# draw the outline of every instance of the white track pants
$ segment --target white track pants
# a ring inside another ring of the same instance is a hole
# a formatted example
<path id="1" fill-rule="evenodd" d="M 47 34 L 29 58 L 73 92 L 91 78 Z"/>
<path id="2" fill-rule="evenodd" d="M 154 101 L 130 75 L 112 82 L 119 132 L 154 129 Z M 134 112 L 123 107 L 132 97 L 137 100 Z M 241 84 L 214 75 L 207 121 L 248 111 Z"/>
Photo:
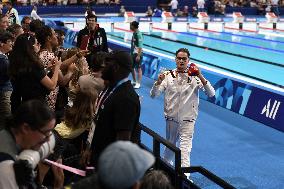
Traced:
<path id="1" fill-rule="evenodd" d="M 166 139 L 173 144 L 180 148 L 181 152 L 181 166 L 184 167 L 189 167 L 190 165 L 190 151 L 191 153 L 193 135 L 194 131 L 194 127 L 195 121 L 190 122 L 188 121 L 182 121 L 181 123 L 171 120 L 166 120 Z M 170 150 L 167 148 L 165 148 L 164 155 L 165 160 L 169 163 L 173 165 L 174 157 L 174 153 Z"/>

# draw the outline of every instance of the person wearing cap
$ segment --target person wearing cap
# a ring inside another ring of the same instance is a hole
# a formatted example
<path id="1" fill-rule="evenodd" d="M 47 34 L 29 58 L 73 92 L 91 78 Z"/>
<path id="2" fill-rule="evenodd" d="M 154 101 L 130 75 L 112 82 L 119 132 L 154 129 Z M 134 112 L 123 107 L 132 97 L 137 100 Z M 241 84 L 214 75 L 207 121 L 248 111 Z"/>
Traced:
<path id="1" fill-rule="evenodd" d="M 143 57 L 142 50 L 143 42 L 143 38 L 142 34 L 139 30 L 139 24 L 137 21 L 133 21 L 130 25 L 130 29 L 134 32 L 132 37 L 131 44 L 131 53 L 133 60 L 133 68 L 132 73 L 134 88 L 136 89 L 140 88 L 142 77 L 142 70 L 141 65 Z M 137 75 L 138 73 L 138 77 Z"/>
<path id="2" fill-rule="evenodd" d="M 165 94 L 164 112 L 166 120 L 166 138 L 171 143 L 180 145 L 181 155 L 181 167 L 190 167 L 190 154 L 192 146 L 192 141 L 195 122 L 198 116 L 199 98 L 199 89 L 205 91 L 207 96 L 212 97 L 215 95 L 215 91 L 209 81 L 205 79 L 200 70 L 195 64 L 191 64 L 189 68 L 188 67 L 190 56 L 189 50 L 185 48 L 181 48 L 176 51 L 176 69 L 164 72 L 159 75 L 150 92 L 152 98 L 159 96 L 163 91 Z M 168 163 L 172 164 L 174 155 L 172 151 L 167 148 L 165 149 L 164 158 Z"/>
<path id="3" fill-rule="evenodd" d="M 154 156 L 146 150 L 140 148 L 138 145 L 128 141 L 118 141 L 109 145 L 102 153 L 98 161 L 98 165 L 97 174 L 90 176 L 90 177 L 80 181 L 72 186 L 72 189 L 79 189 L 83 188 L 87 189 L 89 188 L 112 189 L 138 189 L 140 180 L 141 180 L 148 169 L 154 164 L 155 160 Z"/>
<path id="4" fill-rule="evenodd" d="M 124 51 L 114 51 L 105 58 L 104 68 L 102 71 L 102 77 L 108 84 L 106 88 L 101 93 L 98 98 L 95 119 L 95 129 L 93 126 L 89 133 L 87 144 L 93 150 L 92 153 L 91 164 L 96 166 L 98 158 L 104 149 L 110 144 L 118 140 L 129 140 L 137 143 L 140 138 L 139 127 L 140 105 L 139 97 L 135 91 L 128 77 L 132 69 L 132 59 L 128 52 Z M 84 161 L 85 156 L 83 156 L 82 164 L 88 163 L 86 159 Z M 86 152 L 87 155 L 88 150 Z"/>
<path id="5" fill-rule="evenodd" d="M 108 48 L 106 32 L 105 32 L 104 28 L 99 27 L 97 23 L 97 16 L 93 14 L 88 14 L 86 17 L 86 27 L 83 29 L 79 31 L 77 38 L 77 44 L 76 46 L 82 50 L 89 50 L 90 54 L 86 56 L 87 60 L 88 63 L 90 68 L 93 69 L 93 61 L 95 53 L 101 51 L 108 52 Z"/>

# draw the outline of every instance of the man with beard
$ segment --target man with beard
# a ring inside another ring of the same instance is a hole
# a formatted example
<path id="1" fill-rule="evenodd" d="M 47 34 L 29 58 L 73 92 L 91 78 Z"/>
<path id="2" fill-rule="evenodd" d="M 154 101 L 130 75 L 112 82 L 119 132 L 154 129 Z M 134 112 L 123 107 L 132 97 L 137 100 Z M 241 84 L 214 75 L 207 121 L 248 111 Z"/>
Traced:
<path id="1" fill-rule="evenodd" d="M 76 46 L 82 50 L 89 50 L 90 53 L 86 58 L 90 68 L 93 69 L 93 64 L 92 64 L 94 57 L 97 52 L 102 52 L 100 51 L 108 52 L 107 36 L 106 35 L 104 28 L 100 28 L 98 24 L 97 23 L 97 19 L 96 15 L 92 14 L 88 14 L 86 17 L 86 27 L 83 29 L 79 31 L 77 39 L 77 44 Z"/>
<path id="2" fill-rule="evenodd" d="M 102 91 L 98 98 L 97 104 L 97 108 L 94 122 L 96 126 L 90 130 L 87 144 L 91 144 L 92 153 L 91 162 L 92 165 L 97 165 L 98 158 L 103 150 L 110 144 L 118 140 L 129 140 L 136 143 L 140 138 L 139 127 L 140 105 L 139 97 L 135 91 L 128 77 L 132 69 L 132 57 L 125 51 L 113 51 L 105 60 L 105 64 L 102 73 L 102 77 L 108 84 L 104 91 Z M 88 163 L 84 159 L 83 164 Z"/>

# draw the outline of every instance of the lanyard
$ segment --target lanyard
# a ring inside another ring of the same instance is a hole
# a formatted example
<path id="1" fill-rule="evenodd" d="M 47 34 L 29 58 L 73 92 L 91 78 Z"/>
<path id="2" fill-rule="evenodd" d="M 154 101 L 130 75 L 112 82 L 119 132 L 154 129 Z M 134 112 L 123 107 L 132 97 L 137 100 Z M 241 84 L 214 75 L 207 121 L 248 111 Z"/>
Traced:
<path id="1" fill-rule="evenodd" d="M 104 104 L 103 106 L 104 103 L 118 87 L 124 83 L 128 81 L 128 78 L 123 78 L 125 79 L 120 80 L 115 86 L 109 93 L 105 98 L 104 96 L 106 95 L 110 88 L 108 88 L 104 91 L 100 93 L 99 97 L 97 99 L 95 115 L 95 119 L 98 119 L 97 115 L 100 108 L 101 106 L 103 109 Z M 88 135 L 87 141 L 87 145 L 89 148 L 92 143 L 92 141 L 96 125 L 95 124 L 93 120 L 91 127 L 91 128 Z"/>
<path id="2" fill-rule="evenodd" d="M 120 80 L 112 89 L 108 94 L 105 98 L 105 96 L 110 89 L 109 87 L 104 91 L 100 93 L 98 100 L 97 98 L 97 103 L 96 108 L 95 115 L 97 115 L 98 111 L 102 106 L 103 109 L 105 101 L 108 99 L 119 86 L 128 81 L 128 78 L 123 78 L 125 79 Z"/>
<path id="3" fill-rule="evenodd" d="M 174 70 L 169 70 L 172 77 L 175 78 L 177 77 L 179 73 L 188 73 L 188 68 L 184 71 L 180 71 L 182 72 L 175 70 L 175 74 L 173 71 Z M 187 79 L 187 83 L 190 83 L 191 81 L 190 77 L 191 77 L 193 76 L 188 76 Z"/>

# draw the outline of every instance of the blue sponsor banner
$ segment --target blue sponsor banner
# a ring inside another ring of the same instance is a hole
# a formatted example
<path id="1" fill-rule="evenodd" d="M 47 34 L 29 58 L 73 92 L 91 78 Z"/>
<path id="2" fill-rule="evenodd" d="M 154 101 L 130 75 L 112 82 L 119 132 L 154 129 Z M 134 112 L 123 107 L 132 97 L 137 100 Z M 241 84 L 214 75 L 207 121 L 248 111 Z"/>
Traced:
<path id="1" fill-rule="evenodd" d="M 215 97 L 210 98 L 205 95 L 204 93 L 200 92 L 200 97 L 205 100 L 209 101 L 219 106 L 223 107 L 239 114 L 244 115 L 244 113 L 247 107 L 247 105 L 251 97 L 252 89 L 252 88 L 254 88 L 249 85 L 236 81 L 216 75 L 213 74 L 205 71 L 203 71 L 203 73 L 207 80 L 209 80 L 216 92 Z"/>
<path id="2" fill-rule="evenodd" d="M 65 42 L 74 46 L 76 46 L 77 42 L 77 38 L 78 32 L 73 31 L 71 30 L 67 30 L 65 33 Z"/>
<path id="3" fill-rule="evenodd" d="M 223 22 L 224 21 L 223 18 L 219 17 L 214 17 L 210 19 L 212 22 Z"/>
<path id="4" fill-rule="evenodd" d="M 139 17 L 138 20 L 140 22 L 152 22 L 152 17 Z"/>
<path id="5" fill-rule="evenodd" d="M 58 22 L 50 20 L 45 20 L 45 24 L 49 26 L 54 29 L 60 29 L 64 31 L 65 33 L 65 37 L 64 42 L 68 44 L 69 45 L 77 46 L 76 45 L 77 41 L 77 37 L 78 33 L 79 32 L 71 30 L 63 26 L 62 25 L 62 24 L 65 25 L 62 23 L 58 23 Z"/>
<path id="6" fill-rule="evenodd" d="M 257 22 L 257 20 L 258 19 L 249 17 L 244 19 L 246 20 L 244 21 L 249 22 Z"/>
<path id="7" fill-rule="evenodd" d="M 180 22 L 188 22 L 188 17 L 175 17 L 175 21 Z"/>
<path id="8" fill-rule="evenodd" d="M 260 89 L 254 87 L 249 101 L 244 115 L 250 118 L 258 121 L 282 131 L 284 131 L 284 96 Z"/>

